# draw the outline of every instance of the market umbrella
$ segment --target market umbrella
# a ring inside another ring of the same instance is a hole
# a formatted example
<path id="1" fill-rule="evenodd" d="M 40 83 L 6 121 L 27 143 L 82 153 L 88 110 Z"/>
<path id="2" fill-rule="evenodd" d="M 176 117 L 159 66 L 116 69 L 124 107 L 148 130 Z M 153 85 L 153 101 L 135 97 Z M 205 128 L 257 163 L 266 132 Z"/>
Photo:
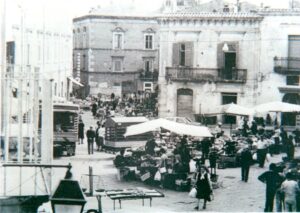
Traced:
<path id="1" fill-rule="evenodd" d="M 214 116 L 220 114 L 238 116 L 248 116 L 253 115 L 254 111 L 252 109 L 238 105 L 234 103 L 229 103 L 231 104 L 227 104 L 212 108 L 207 112 L 209 113 L 204 113 L 205 116 Z"/>
<path id="2" fill-rule="evenodd" d="M 257 113 L 277 112 L 300 112 L 300 105 L 293 104 L 282 102 L 269 102 L 267 103 L 261 104 L 253 108 L 254 112 Z"/>
<path id="3" fill-rule="evenodd" d="M 157 119 L 138 124 L 127 127 L 126 133 L 124 135 L 125 137 L 133 135 L 143 134 L 144 133 L 153 131 L 157 131 L 158 128 L 162 128 L 170 131 L 177 134 L 182 135 L 188 135 L 198 137 L 212 137 L 212 135 L 207 127 L 201 126 L 196 126 L 187 124 L 179 123 L 160 118 L 161 119 Z"/>

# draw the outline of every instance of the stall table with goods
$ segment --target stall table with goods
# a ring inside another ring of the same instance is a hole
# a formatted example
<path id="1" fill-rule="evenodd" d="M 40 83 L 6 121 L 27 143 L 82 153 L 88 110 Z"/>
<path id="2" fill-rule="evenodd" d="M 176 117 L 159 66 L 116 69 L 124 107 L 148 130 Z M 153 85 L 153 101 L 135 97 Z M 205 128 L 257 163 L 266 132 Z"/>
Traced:
<path id="1" fill-rule="evenodd" d="M 142 200 L 142 204 L 144 207 L 144 200 L 149 199 L 150 208 L 152 205 L 152 199 L 155 198 L 160 198 L 164 197 L 164 194 L 158 191 L 159 190 L 140 188 L 139 187 L 135 189 L 111 190 L 107 190 L 106 193 L 106 194 L 112 201 L 113 199 L 113 207 L 115 211 L 115 201 L 118 200 L 119 202 L 120 209 L 122 208 L 122 204 L 121 204 L 123 200 L 138 200 L 138 199 Z"/>

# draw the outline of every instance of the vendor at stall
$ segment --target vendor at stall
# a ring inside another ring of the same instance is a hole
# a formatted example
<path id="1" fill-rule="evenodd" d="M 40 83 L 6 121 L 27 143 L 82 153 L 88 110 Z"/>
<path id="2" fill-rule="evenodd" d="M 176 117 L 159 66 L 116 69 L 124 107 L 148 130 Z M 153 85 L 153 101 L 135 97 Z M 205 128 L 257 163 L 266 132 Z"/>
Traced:
<path id="1" fill-rule="evenodd" d="M 215 126 L 214 132 L 216 136 L 216 138 L 217 138 L 223 135 L 224 132 L 221 127 L 222 127 L 222 123 L 219 122 L 216 127 Z"/>
<path id="2" fill-rule="evenodd" d="M 119 154 L 115 157 L 114 161 L 114 165 L 118 168 L 118 167 L 122 167 L 125 166 L 126 163 L 124 155 L 125 151 L 126 150 L 122 149 Z"/>
<path id="3" fill-rule="evenodd" d="M 175 150 L 174 151 L 175 156 L 176 154 L 180 155 L 182 163 L 182 167 L 184 168 L 184 171 L 189 172 L 190 170 L 189 163 L 191 159 L 190 151 L 189 150 L 187 146 L 187 136 L 183 136 L 180 143 L 179 142 Z"/>
<path id="4" fill-rule="evenodd" d="M 151 140 L 148 140 L 145 146 L 146 155 L 147 154 L 148 154 L 152 156 L 155 154 L 155 150 L 154 150 L 157 145 L 154 139 L 149 139 Z"/>

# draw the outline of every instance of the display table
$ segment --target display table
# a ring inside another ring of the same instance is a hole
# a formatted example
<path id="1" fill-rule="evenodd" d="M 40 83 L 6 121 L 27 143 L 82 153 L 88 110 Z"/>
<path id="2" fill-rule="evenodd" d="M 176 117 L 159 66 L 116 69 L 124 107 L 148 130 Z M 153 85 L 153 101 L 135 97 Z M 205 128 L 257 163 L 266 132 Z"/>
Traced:
<path id="1" fill-rule="evenodd" d="M 156 190 L 151 190 L 142 188 L 138 188 L 136 189 L 131 189 L 115 190 L 111 190 L 105 191 L 107 196 L 112 200 L 113 200 L 113 207 L 115 211 L 115 201 L 117 200 L 119 201 L 120 209 L 122 208 L 121 204 L 122 200 L 136 200 L 140 199 L 142 200 L 142 204 L 144 207 L 144 201 L 145 199 L 149 199 L 150 203 L 150 208 L 152 204 L 152 198 L 159 197 L 164 197 L 164 194 Z"/>

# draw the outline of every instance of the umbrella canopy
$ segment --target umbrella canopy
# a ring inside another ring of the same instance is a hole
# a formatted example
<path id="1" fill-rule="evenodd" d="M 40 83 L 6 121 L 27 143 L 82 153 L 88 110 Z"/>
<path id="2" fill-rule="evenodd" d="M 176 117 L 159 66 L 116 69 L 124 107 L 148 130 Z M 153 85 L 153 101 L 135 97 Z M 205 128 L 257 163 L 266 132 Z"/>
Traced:
<path id="1" fill-rule="evenodd" d="M 293 104 L 281 102 L 270 102 L 262 104 L 261 104 L 253 108 L 256 114 L 257 113 L 276 112 L 300 112 L 300 105 Z"/>
<path id="2" fill-rule="evenodd" d="M 201 126 L 196 126 L 187 124 L 179 123 L 160 118 L 139 124 L 128 126 L 126 132 L 124 135 L 126 137 L 128 136 L 142 134 L 147 132 L 156 131 L 160 128 L 163 128 L 177 134 L 182 135 L 188 135 L 198 137 L 212 137 L 212 135 L 207 127 Z"/>
<path id="3" fill-rule="evenodd" d="M 234 103 L 229 103 L 231 104 L 227 104 L 212 108 L 211 109 L 209 112 L 204 114 L 204 115 L 209 116 L 214 116 L 220 114 L 230 115 L 241 116 L 249 116 L 253 114 L 254 112 L 252 109 L 238 105 Z"/>

